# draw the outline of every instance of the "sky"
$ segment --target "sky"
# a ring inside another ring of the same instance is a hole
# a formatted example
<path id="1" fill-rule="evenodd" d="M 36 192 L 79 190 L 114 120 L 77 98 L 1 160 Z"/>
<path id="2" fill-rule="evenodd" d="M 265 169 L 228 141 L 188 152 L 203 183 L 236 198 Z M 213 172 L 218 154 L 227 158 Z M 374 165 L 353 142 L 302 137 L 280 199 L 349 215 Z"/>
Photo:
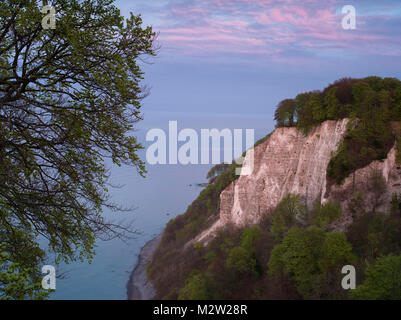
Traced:
<path id="1" fill-rule="evenodd" d="M 311 61 L 318 57 L 335 57 L 339 55 L 350 57 L 365 55 L 399 56 L 400 52 L 398 33 L 400 25 L 400 1 L 388 0 L 377 1 L 361 0 L 348 2 L 333 0 L 308 0 L 304 1 L 284 0 L 177 0 L 154 0 L 136 1 L 125 1 L 121 8 L 142 13 L 146 21 L 151 23 L 160 34 L 160 39 L 165 50 L 175 54 L 202 56 L 206 58 L 219 57 L 241 57 L 246 60 L 252 57 L 279 63 L 299 64 Z M 342 16 L 341 9 L 346 4 L 356 7 L 358 31 L 345 32 L 341 25 Z"/>
<path id="2" fill-rule="evenodd" d="M 373 75 L 400 78 L 401 62 L 401 0 L 358 0 L 350 1 L 326 0 L 142 0 L 117 0 L 116 5 L 126 17 L 131 12 L 142 15 L 145 25 L 150 25 L 158 34 L 157 46 L 161 47 L 156 58 L 151 59 L 151 64 L 145 65 L 145 83 L 152 88 L 151 94 L 143 103 L 145 121 L 141 129 L 146 130 L 158 124 L 167 126 L 167 119 L 177 120 L 185 127 L 213 126 L 249 128 L 254 127 L 259 137 L 274 129 L 273 116 L 275 107 L 281 100 L 294 97 L 301 92 L 323 88 L 341 77 L 362 77 Z M 342 26 L 342 9 L 344 5 L 353 5 L 356 10 L 356 30 L 344 30 Z"/>

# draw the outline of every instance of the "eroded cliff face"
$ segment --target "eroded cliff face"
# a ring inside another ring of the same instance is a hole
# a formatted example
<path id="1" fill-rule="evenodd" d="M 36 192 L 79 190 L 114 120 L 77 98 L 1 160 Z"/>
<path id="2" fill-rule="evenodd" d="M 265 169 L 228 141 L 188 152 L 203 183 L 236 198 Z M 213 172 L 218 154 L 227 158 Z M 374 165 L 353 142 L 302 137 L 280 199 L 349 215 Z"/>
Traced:
<path id="1" fill-rule="evenodd" d="M 367 166 L 357 170 L 346 178 L 344 182 L 340 185 L 332 185 L 325 196 L 325 199 L 332 199 L 340 203 L 343 209 L 343 214 L 342 218 L 337 224 L 337 229 L 343 229 L 352 222 L 351 202 L 355 197 L 355 193 L 361 193 L 364 207 L 369 211 L 375 207 L 377 211 L 381 211 L 385 212 L 389 210 L 391 205 L 391 201 L 393 194 L 401 194 L 401 165 L 396 162 L 396 148 L 395 146 L 387 153 L 387 158 L 381 161 L 374 161 Z M 378 183 L 375 179 L 383 179 L 384 184 Z"/>
<path id="2" fill-rule="evenodd" d="M 381 173 L 386 181 L 388 188 L 381 200 L 383 202 L 390 201 L 392 193 L 401 191 L 400 166 L 395 163 L 395 148 L 390 151 L 387 159 L 383 161 L 374 161 L 368 166 L 358 170 L 344 181 L 341 186 L 332 186 L 328 189 L 326 178 L 327 167 L 332 155 L 336 151 L 346 132 L 348 120 L 344 119 L 340 121 L 326 121 L 305 136 L 295 128 L 279 128 L 274 131 L 267 141 L 254 148 L 254 169 L 251 175 L 241 176 L 227 187 L 220 195 L 220 217 L 212 227 L 198 236 L 196 241 L 205 241 L 213 235 L 217 229 L 230 223 L 236 226 L 244 226 L 258 223 L 264 216 L 270 214 L 288 193 L 299 194 L 305 198 L 309 207 L 317 199 L 323 203 L 332 198 L 340 202 L 345 213 L 341 223 L 344 227 L 351 218 L 347 212 L 349 197 L 356 189 L 365 191 L 366 200 L 373 201 L 374 191 L 369 189 L 367 181 L 373 170 Z M 250 160 L 249 151 L 245 158 L 245 166 Z"/>

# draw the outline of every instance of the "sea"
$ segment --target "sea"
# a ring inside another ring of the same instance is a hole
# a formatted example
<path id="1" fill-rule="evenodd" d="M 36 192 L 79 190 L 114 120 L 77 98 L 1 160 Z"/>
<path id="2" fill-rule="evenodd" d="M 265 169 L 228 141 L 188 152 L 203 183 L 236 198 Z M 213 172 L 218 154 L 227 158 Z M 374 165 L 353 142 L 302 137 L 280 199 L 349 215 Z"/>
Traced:
<path id="1" fill-rule="evenodd" d="M 115 174 L 119 182 L 126 184 L 113 199 L 120 198 L 119 203 L 132 204 L 136 208 L 130 213 L 120 213 L 104 212 L 105 218 L 122 224 L 132 222 L 133 229 L 138 233 L 136 237 L 128 242 L 117 239 L 109 241 L 96 241 L 96 254 L 92 262 L 76 262 L 69 264 L 62 264 L 57 267 L 56 291 L 51 294 L 51 299 L 59 300 L 82 299 L 98 299 L 115 300 L 127 299 L 126 285 L 130 275 L 136 264 L 140 250 L 147 242 L 162 232 L 167 222 L 178 214 L 185 212 L 186 207 L 195 199 L 201 189 L 193 184 L 201 177 L 188 168 L 174 168 L 170 167 L 157 170 L 150 169 L 145 179 L 136 177 L 134 169 L 131 177 L 127 172 L 125 176 Z M 205 177 L 198 181 L 203 182 Z"/>

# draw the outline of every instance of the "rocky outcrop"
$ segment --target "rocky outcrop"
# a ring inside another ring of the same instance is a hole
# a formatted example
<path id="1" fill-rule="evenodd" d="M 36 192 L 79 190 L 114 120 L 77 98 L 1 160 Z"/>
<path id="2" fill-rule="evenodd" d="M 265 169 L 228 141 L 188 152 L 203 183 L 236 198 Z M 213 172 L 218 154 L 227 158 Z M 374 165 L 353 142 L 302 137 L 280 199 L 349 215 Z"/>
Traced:
<path id="1" fill-rule="evenodd" d="M 241 226 L 256 224 L 266 215 L 272 212 L 285 195 L 289 193 L 303 195 L 309 207 L 317 199 L 323 203 L 332 198 L 340 201 L 345 211 L 351 194 L 358 188 L 367 192 L 366 197 L 370 199 L 375 196 L 375 189 L 370 191 L 368 181 L 373 169 L 383 175 L 388 187 L 383 198 L 391 199 L 392 193 L 401 191 L 400 168 L 395 161 L 395 148 L 390 151 L 386 160 L 373 162 L 368 166 L 358 170 L 344 181 L 341 186 L 332 186 L 329 191 L 326 179 L 327 166 L 333 154 L 344 137 L 347 129 L 348 119 L 338 121 L 326 121 L 316 128 L 306 136 L 295 128 L 277 128 L 266 141 L 254 148 L 254 168 L 252 174 L 245 176 L 241 176 L 227 187 L 220 195 L 220 217 L 213 226 L 198 236 L 196 241 L 206 241 L 219 228 L 225 225 L 230 224 Z M 245 160 L 244 165 L 251 161 L 251 155 L 248 150 Z M 348 219 L 346 214 L 344 219 Z"/>
<path id="2" fill-rule="evenodd" d="M 357 170 L 345 179 L 341 185 L 333 185 L 326 195 L 326 199 L 332 199 L 340 203 L 343 208 L 343 216 L 340 222 L 343 227 L 349 225 L 352 221 L 352 215 L 350 211 L 350 205 L 354 198 L 352 195 L 359 193 L 364 196 L 361 199 L 366 210 L 371 210 L 374 206 L 377 211 L 385 211 L 389 210 L 393 194 L 401 194 L 401 165 L 396 162 L 396 149 L 394 145 L 387 155 L 387 158 L 381 161 L 374 161 L 367 166 Z M 340 225 L 339 229 L 342 229 Z"/>

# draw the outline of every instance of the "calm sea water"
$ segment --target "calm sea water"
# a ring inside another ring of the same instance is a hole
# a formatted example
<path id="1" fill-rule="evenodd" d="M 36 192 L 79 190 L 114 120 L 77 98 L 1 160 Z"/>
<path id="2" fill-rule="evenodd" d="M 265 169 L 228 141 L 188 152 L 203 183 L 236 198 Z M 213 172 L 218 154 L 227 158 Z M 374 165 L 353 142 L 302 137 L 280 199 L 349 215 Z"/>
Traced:
<path id="1" fill-rule="evenodd" d="M 204 181 L 204 173 L 205 169 L 196 171 L 195 168 L 163 167 L 151 169 L 146 179 L 138 178 L 133 169 L 129 175 L 130 170 L 125 169 L 125 176 L 118 176 L 119 182 L 127 185 L 115 195 L 114 199 L 119 199 L 120 203 L 133 204 L 138 208 L 131 214 L 116 214 L 105 211 L 105 216 L 116 221 L 134 221 L 135 230 L 141 233 L 127 244 L 119 240 L 97 242 L 96 256 L 91 264 L 84 262 L 76 262 L 68 265 L 62 264 L 57 272 L 65 275 L 65 279 L 57 279 L 56 292 L 52 294 L 51 299 L 126 299 L 126 284 L 133 269 L 137 262 L 138 255 L 143 245 L 156 235 L 161 233 L 166 223 L 176 215 L 184 212 L 186 208 L 196 197 L 201 189 L 197 187 L 188 187 L 191 183 Z"/>

